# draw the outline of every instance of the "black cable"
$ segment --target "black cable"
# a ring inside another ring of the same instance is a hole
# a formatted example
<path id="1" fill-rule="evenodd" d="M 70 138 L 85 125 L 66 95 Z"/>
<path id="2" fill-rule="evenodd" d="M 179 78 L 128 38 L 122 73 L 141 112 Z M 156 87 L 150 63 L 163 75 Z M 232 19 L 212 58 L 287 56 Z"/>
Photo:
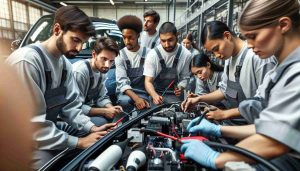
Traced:
<path id="1" fill-rule="evenodd" d="M 236 152 L 240 154 L 242 154 L 249 158 L 254 160 L 268 168 L 273 171 L 281 171 L 276 166 L 272 164 L 268 161 L 264 159 L 256 154 L 247 150 L 236 146 L 224 144 L 219 143 L 215 142 L 207 141 L 203 141 L 205 144 L 211 147 L 218 148 L 223 148 Z"/>

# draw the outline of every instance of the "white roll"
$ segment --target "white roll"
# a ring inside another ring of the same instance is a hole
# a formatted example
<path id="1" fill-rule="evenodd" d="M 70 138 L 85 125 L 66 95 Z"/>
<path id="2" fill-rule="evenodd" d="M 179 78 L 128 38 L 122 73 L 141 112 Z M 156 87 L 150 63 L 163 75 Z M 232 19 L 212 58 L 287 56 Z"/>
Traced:
<path id="1" fill-rule="evenodd" d="M 112 145 L 103 152 L 93 161 L 89 167 L 89 170 L 98 171 L 106 171 L 111 169 L 120 159 L 122 155 L 122 149 L 117 145 Z"/>

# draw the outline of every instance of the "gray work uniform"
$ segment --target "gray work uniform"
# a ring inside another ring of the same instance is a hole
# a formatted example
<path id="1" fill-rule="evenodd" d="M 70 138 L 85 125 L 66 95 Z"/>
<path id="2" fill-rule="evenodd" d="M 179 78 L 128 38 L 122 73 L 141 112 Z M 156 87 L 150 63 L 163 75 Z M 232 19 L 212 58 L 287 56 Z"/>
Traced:
<path id="1" fill-rule="evenodd" d="M 240 59 L 239 63 L 240 64 L 236 65 L 235 73 L 234 74 L 235 80 L 233 81 L 229 79 L 227 81 L 225 95 L 226 100 L 229 102 L 230 106 L 227 107 L 230 108 L 234 108 L 238 107 L 239 103 L 244 100 L 246 99 L 246 97 L 241 86 L 240 81 L 240 74 L 243 63 L 248 51 L 247 47 L 242 53 Z M 225 72 L 228 77 L 229 77 L 229 66 L 228 64 L 225 68 Z"/>
<path id="2" fill-rule="evenodd" d="M 238 107 L 239 102 L 240 102 L 246 98 L 249 98 L 254 96 L 258 87 L 262 82 L 266 73 L 272 69 L 273 69 L 276 64 L 276 59 L 273 57 L 266 59 L 261 59 L 256 55 L 254 53 L 252 49 L 248 49 L 246 42 L 244 46 L 237 56 L 232 57 L 225 62 L 224 72 L 222 76 L 222 80 L 219 85 L 220 90 L 224 94 L 225 98 L 228 102 L 233 103 L 227 108 L 234 108 Z M 227 86 L 228 83 L 232 85 Z"/>
<path id="3" fill-rule="evenodd" d="M 146 58 L 145 64 L 144 75 L 154 78 L 154 82 L 153 82 L 156 92 L 161 95 L 172 81 L 175 80 L 173 86 L 168 89 L 165 97 L 164 98 L 166 103 L 183 100 L 181 96 L 181 98 L 174 95 L 174 86 L 186 88 L 187 84 L 190 74 L 189 67 L 191 60 L 191 53 L 187 49 L 182 47 L 183 46 L 178 43 L 176 49 L 172 52 L 166 52 L 161 45 L 157 46 L 156 48 L 151 50 L 148 54 Z M 177 52 L 181 49 L 180 53 Z"/>
<path id="4" fill-rule="evenodd" d="M 141 34 L 140 45 L 144 47 L 146 47 L 152 49 L 160 44 L 159 32 L 157 30 L 155 34 L 151 35 L 148 34 L 148 32 L 144 31 Z"/>
<path id="5" fill-rule="evenodd" d="M 259 115 L 255 120 L 255 124 L 256 132 L 271 138 L 287 146 L 295 153 L 300 154 L 300 112 L 299 108 L 300 104 L 300 57 L 300 47 L 299 47 L 288 55 L 286 59 L 273 70 L 268 73 L 265 78 L 263 83 L 258 91 L 258 95 L 262 98 L 262 110 Z M 300 162 L 288 155 L 284 155 L 271 161 L 282 170 L 298 170 L 300 167 Z"/>
<path id="6" fill-rule="evenodd" d="M 38 113 L 34 114 L 31 120 L 32 123 L 38 125 L 38 129 L 34 132 L 34 139 L 36 142 L 36 148 L 34 152 L 34 169 L 39 168 L 56 155 L 53 152 L 69 148 L 71 149 L 77 147 L 78 137 L 72 135 L 65 131 L 58 128 L 62 126 L 55 124 L 56 117 L 52 116 L 49 117 L 48 112 L 53 106 L 58 112 L 58 116 L 62 119 L 65 127 L 66 122 L 76 130 L 80 130 L 88 133 L 94 124 L 89 120 L 91 119 L 83 114 L 82 115 L 81 104 L 78 100 L 78 90 L 72 74 L 72 66 L 63 56 L 58 58 L 52 56 L 39 42 L 33 45 L 40 48 L 43 55 L 40 55 L 36 50 L 28 47 L 21 48 L 13 52 L 8 58 L 6 62 L 10 65 L 12 65 L 19 75 L 24 83 L 30 87 L 32 96 L 36 98 L 38 103 L 37 108 Z M 60 92 L 65 95 L 58 95 L 61 93 L 54 93 L 57 95 L 46 95 L 48 86 L 51 89 L 55 89 Z M 52 80 L 52 86 L 46 80 L 49 75 Z M 43 63 L 46 62 L 46 64 L 50 72 L 48 72 Z M 49 99 L 44 99 L 51 96 L 51 103 Z M 60 84 L 64 80 L 64 85 Z M 39 153 L 45 153 L 47 156 L 41 154 Z M 54 102 L 59 100 L 59 103 Z M 43 61 L 43 56 L 45 60 Z"/>
<path id="7" fill-rule="evenodd" d="M 261 59 L 253 53 L 253 50 L 247 48 L 246 42 L 244 46 L 241 50 L 238 55 L 227 60 L 226 61 L 222 78 L 222 80 L 219 85 L 220 89 L 223 93 L 225 97 L 225 103 L 227 109 L 233 108 L 237 108 L 242 101 L 248 98 L 252 98 L 255 94 L 257 89 L 262 82 L 266 73 L 272 69 L 273 69 L 276 64 L 275 58 L 273 57 L 266 59 Z M 224 120 L 222 124 L 236 125 L 245 124 L 248 122 L 243 118 L 241 117 L 236 119 Z"/>
<path id="8" fill-rule="evenodd" d="M 196 48 L 191 47 L 189 50 L 192 55 L 192 59 L 193 58 L 197 55 L 200 54 L 199 50 L 195 49 Z"/>
<path id="9" fill-rule="evenodd" d="M 134 107 L 134 101 L 128 96 L 124 93 L 125 91 L 130 89 L 131 90 L 135 92 L 138 96 L 148 101 L 149 102 L 148 94 L 145 89 L 144 82 L 144 78 L 143 74 L 145 58 L 147 53 L 148 53 L 149 49 L 145 47 L 140 47 L 140 48 L 137 52 L 133 52 L 129 51 L 126 47 L 120 51 L 120 55 L 116 58 L 116 72 L 117 88 L 118 98 L 117 103 L 123 107 L 123 108 L 126 112 L 130 112 Z"/>
<path id="10" fill-rule="evenodd" d="M 106 95 L 107 91 L 105 85 L 104 87 L 104 83 L 106 79 L 106 75 L 101 73 L 97 71 L 92 70 L 90 63 L 90 59 L 86 59 L 88 60 L 83 60 L 75 62 L 73 65 L 73 75 L 77 84 L 79 91 L 79 99 L 82 103 L 82 110 L 85 115 L 89 116 L 89 113 L 92 107 L 97 107 L 104 108 L 107 104 L 111 104 L 111 102 L 108 96 Z M 108 122 L 110 122 L 110 119 L 100 115 L 98 116 L 91 116 L 91 120 L 95 125 L 100 126 Z"/>
<path id="11" fill-rule="evenodd" d="M 202 95 L 207 94 L 216 90 L 219 88 L 219 82 L 221 81 L 223 72 L 218 72 L 214 71 L 212 77 L 205 81 L 200 80 L 202 79 L 196 78 L 196 88 L 195 93 L 199 95 Z"/>

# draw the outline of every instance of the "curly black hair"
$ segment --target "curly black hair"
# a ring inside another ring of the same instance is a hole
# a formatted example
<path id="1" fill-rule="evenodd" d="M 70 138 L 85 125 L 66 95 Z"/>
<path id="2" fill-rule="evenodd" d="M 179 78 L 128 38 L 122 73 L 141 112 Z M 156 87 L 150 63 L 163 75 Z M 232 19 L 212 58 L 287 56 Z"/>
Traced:
<path id="1" fill-rule="evenodd" d="M 143 26 L 141 19 L 140 20 L 137 16 L 131 15 L 126 15 L 122 17 L 117 21 L 117 24 L 120 30 L 122 31 L 124 29 L 130 29 L 134 30 L 138 34 L 142 32 Z"/>

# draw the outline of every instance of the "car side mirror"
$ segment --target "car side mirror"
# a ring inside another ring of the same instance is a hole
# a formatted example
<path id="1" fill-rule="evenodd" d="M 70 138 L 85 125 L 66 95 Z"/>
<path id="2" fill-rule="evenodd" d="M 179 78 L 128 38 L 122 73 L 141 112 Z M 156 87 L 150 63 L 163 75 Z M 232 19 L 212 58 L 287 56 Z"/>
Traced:
<path id="1" fill-rule="evenodd" d="M 18 40 L 14 40 L 11 44 L 11 50 L 13 51 L 19 48 L 20 45 L 22 41 L 21 39 L 16 39 Z"/>

